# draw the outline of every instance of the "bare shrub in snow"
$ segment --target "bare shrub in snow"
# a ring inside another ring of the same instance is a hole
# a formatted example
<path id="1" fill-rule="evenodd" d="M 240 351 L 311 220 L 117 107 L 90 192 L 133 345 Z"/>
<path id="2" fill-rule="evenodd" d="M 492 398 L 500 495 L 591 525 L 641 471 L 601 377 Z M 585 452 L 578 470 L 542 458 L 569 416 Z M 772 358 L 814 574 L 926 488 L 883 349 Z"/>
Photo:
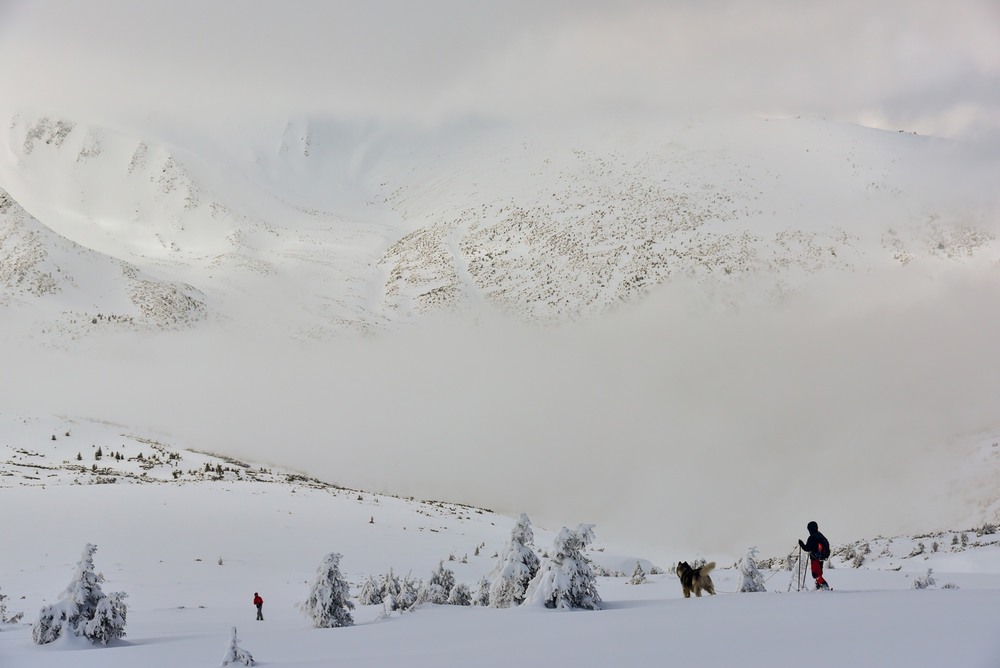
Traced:
<path id="1" fill-rule="evenodd" d="M 0 624 L 16 624 L 20 622 L 23 617 L 23 612 L 16 613 L 8 617 L 6 600 L 8 596 L 0 591 Z"/>
<path id="2" fill-rule="evenodd" d="M 928 569 L 925 576 L 916 578 L 911 585 L 911 589 L 927 589 L 936 585 L 936 582 L 932 575 L 932 569 Z"/>

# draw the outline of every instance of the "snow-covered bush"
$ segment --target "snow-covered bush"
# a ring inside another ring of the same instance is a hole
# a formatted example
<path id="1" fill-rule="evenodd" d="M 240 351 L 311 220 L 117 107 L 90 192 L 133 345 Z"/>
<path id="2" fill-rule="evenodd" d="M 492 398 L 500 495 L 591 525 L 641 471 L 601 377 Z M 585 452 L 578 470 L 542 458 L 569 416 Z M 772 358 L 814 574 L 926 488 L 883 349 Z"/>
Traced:
<path id="1" fill-rule="evenodd" d="M 490 581 L 485 575 L 480 581 L 475 592 L 472 597 L 472 604 L 476 606 L 489 606 L 490 585 Z"/>
<path id="2" fill-rule="evenodd" d="M 231 663 L 241 663 L 246 666 L 253 666 L 255 662 L 251 653 L 242 648 L 238 644 L 237 631 L 236 627 L 233 627 L 229 644 L 224 658 L 221 665 L 227 665 Z"/>
<path id="3" fill-rule="evenodd" d="M 523 602 L 528 584 L 537 573 L 540 566 L 540 560 L 530 546 L 534 539 L 529 517 L 522 513 L 512 529 L 510 539 L 499 554 L 496 565 L 487 577 L 490 581 L 489 603 L 490 607 L 503 608 L 519 605 Z"/>
<path id="4" fill-rule="evenodd" d="M 419 603 L 419 593 L 422 586 L 422 582 L 407 575 L 399 583 L 399 587 L 398 592 L 394 595 L 395 608 L 400 611 L 406 611 L 413 607 Z"/>
<path id="5" fill-rule="evenodd" d="M 925 576 L 916 578 L 913 582 L 911 586 L 912 589 L 926 589 L 935 586 L 936 582 L 932 575 L 932 569 L 929 568 Z"/>
<path id="6" fill-rule="evenodd" d="M 383 602 L 383 591 L 382 582 L 374 576 L 370 576 L 364 580 L 359 589 L 358 598 L 359 605 L 369 605 L 378 604 Z"/>
<path id="7" fill-rule="evenodd" d="M 99 584 L 103 579 L 94 570 L 93 556 L 98 548 L 92 544 L 87 544 L 77 565 L 74 579 L 54 604 L 43 606 L 33 629 L 33 639 L 36 644 L 51 643 L 66 633 L 86 638 L 92 642 L 106 645 L 110 640 L 125 637 L 127 606 L 124 601 L 127 595 L 121 591 L 106 595 Z"/>
<path id="8" fill-rule="evenodd" d="M 642 567 L 641 568 L 641 563 L 637 561 L 631 577 L 628 584 L 638 585 L 646 582 L 646 574 Z"/>
<path id="9" fill-rule="evenodd" d="M 454 572 L 444 567 L 443 561 L 439 563 L 438 568 L 433 571 L 428 581 L 421 586 L 418 597 L 419 603 L 446 604 L 450 593 L 455 586 L 455 579 Z"/>
<path id="10" fill-rule="evenodd" d="M 626 573 L 620 570 L 612 568 L 608 568 L 596 563 L 592 563 L 591 567 L 595 575 L 599 577 L 610 577 L 621 578 L 628 577 Z"/>
<path id="11" fill-rule="evenodd" d="M 317 628 L 325 628 L 349 626 L 353 624 L 353 617 L 350 611 L 354 608 L 354 603 L 350 600 L 349 587 L 340 571 L 339 566 L 342 555 L 338 553 L 332 553 L 327 555 L 317 569 L 317 575 L 306 602 L 302 604 L 301 609 L 306 616 L 310 617 Z"/>
<path id="12" fill-rule="evenodd" d="M 20 622 L 23 617 L 23 612 L 16 613 L 8 617 L 6 600 L 8 596 L 0 591 L 0 624 L 16 624 Z"/>
<path id="13" fill-rule="evenodd" d="M 593 524 L 580 524 L 575 531 L 564 527 L 555 538 L 551 557 L 547 558 L 529 585 L 525 594 L 525 602 L 540 604 L 550 608 L 572 608 L 599 609 L 601 600 L 596 589 L 596 578 L 590 564 L 582 552 L 590 542 L 594 541 Z"/>
<path id="14" fill-rule="evenodd" d="M 464 583 L 457 583 L 451 590 L 448 596 L 446 603 L 452 605 L 468 606 L 472 605 L 472 593 L 469 587 Z"/>
<path id="15" fill-rule="evenodd" d="M 404 611 L 408 610 L 420 601 L 421 581 L 413 579 L 408 575 L 401 580 L 390 569 L 389 573 L 382 576 L 380 581 L 382 601 L 386 614 L 396 611 Z"/>
<path id="16" fill-rule="evenodd" d="M 761 592 L 765 591 L 765 587 L 764 578 L 756 563 L 758 552 L 757 547 L 750 547 L 739 565 L 740 577 L 738 588 L 738 592 Z"/>

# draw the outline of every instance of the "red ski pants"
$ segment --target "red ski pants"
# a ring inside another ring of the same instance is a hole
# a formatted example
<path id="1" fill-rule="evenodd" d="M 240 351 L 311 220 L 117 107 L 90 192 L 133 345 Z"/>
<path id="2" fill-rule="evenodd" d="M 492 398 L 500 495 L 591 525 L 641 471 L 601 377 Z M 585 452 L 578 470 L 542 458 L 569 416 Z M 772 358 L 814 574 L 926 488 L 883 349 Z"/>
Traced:
<path id="1" fill-rule="evenodd" d="M 823 576 L 823 566 L 822 561 L 815 559 L 811 559 L 810 562 L 811 568 L 811 572 L 817 584 L 827 584 Z"/>

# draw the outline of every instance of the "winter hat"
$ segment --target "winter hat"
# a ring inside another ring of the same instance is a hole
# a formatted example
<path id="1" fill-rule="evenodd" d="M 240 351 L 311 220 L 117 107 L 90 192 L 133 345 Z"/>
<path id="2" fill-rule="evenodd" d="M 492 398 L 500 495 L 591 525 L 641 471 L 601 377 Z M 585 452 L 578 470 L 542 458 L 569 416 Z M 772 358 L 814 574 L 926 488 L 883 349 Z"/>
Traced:
<path id="1" fill-rule="evenodd" d="M 811 533 L 818 531 L 818 526 L 816 522 L 814 521 L 810 521 L 807 525 L 807 530 Z"/>

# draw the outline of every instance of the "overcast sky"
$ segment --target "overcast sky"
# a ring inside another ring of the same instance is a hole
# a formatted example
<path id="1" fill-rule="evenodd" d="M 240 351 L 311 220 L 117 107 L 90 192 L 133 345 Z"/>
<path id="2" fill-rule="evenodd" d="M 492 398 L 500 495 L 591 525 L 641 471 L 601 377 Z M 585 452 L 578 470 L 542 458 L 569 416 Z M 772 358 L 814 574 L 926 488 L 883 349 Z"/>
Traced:
<path id="1" fill-rule="evenodd" d="M 562 0 L 482 2 L 471 0 L 402 0 L 259 2 L 240 0 L 91 0 L 87 2 L 0 0 L 0 56 L 6 101 L 81 114 L 133 113 L 234 115 L 311 113 L 435 120 L 468 115 L 523 116 L 592 108 L 664 110 L 685 113 L 709 110 L 775 114 L 808 114 L 930 134 L 952 134 L 1000 129 L 1000 4 L 994 0 L 901 0 L 818 2 L 795 0 L 736 1 Z"/>

